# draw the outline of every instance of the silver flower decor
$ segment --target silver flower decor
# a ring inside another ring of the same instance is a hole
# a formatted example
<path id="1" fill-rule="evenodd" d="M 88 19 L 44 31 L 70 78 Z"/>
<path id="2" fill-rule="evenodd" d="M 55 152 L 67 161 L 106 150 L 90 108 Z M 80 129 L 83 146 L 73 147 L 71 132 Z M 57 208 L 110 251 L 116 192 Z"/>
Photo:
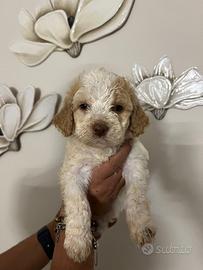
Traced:
<path id="1" fill-rule="evenodd" d="M 79 56 L 83 44 L 97 40 L 114 32 L 122 27 L 127 20 L 135 0 L 53 0 L 41 1 L 41 6 L 37 8 L 35 14 L 33 15 L 23 8 L 18 16 L 22 34 L 25 39 L 26 40 L 14 43 L 10 48 L 13 53 L 15 53 L 21 62 L 28 66 L 34 66 L 39 64 L 45 60 L 49 55 L 55 51 L 66 51 L 70 56 L 75 57 Z"/>
<path id="2" fill-rule="evenodd" d="M 166 56 L 161 58 L 158 64 L 154 68 L 153 74 L 151 76 L 146 69 L 136 64 L 133 68 L 133 77 L 135 86 L 135 90 L 138 97 L 141 103 L 145 109 L 151 111 L 158 120 L 163 119 L 168 109 L 173 108 L 184 110 L 190 109 L 194 107 L 203 105 L 203 77 L 198 71 L 198 69 L 194 67 L 189 69 L 184 72 L 178 77 L 176 78 L 169 58 Z"/>
<path id="3" fill-rule="evenodd" d="M 18 151 L 20 148 L 19 134 L 20 135 L 25 132 L 34 132 L 43 130 L 49 126 L 55 113 L 55 109 L 57 101 L 58 96 L 56 94 L 48 95 L 42 98 L 36 102 L 36 89 L 32 86 L 28 86 L 23 92 L 19 92 L 16 97 L 8 87 L 4 85 L 0 85 L 0 155 L 10 150 L 14 151 Z"/>

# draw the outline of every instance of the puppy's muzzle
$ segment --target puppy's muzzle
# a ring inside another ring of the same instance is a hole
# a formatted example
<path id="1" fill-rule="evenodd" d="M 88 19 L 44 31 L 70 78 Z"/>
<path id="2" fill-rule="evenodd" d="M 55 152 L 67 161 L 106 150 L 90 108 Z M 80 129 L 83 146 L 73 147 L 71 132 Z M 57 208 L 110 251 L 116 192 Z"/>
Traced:
<path id="1" fill-rule="evenodd" d="M 99 122 L 95 122 L 92 126 L 92 128 L 94 135 L 95 135 L 99 137 L 102 137 L 106 135 L 109 129 L 109 128 L 105 122 L 103 121 L 97 121 Z"/>

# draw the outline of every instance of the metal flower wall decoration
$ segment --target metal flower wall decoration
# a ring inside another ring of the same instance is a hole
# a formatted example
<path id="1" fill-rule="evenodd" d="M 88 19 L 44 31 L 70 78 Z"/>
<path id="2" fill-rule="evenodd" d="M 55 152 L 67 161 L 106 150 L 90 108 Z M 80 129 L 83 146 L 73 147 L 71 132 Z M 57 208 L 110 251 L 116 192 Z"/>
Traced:
<path id="1" fill-rule="evenodd" d="M 136 64 L 133 68 L 133 77 L 135 86 L 135 90 L 138 97 L 141 103 L 145 109 L 151 111 L 158 120 L 163 119 L 168 109 L 173 108 L 184 110 L 203 105 L 203 76 L 199 72 L 197 68 L 193 67 L 189 69 L 182 73 L 179 77 L 175 77 L 172 65 L 170 60 L 166 55 L 160 59 L 159 63 L 155 66 L 152 74 L 150 75 L 146 68 L 140 66 Z"/>
<path id="2" fill-rule="evenodd" d="M 70 56 L 75 57 L 79 56 L 83 44 L 91 42 L 99 39 L 114 32 L 123 26 L 127 20 L 135 0 L 54 0 L 43 0 L 33 16 L 29 11 L 22 9 L 19 15 L 19 21 L 22 34 L 25 39 L 26 40 L 14 43 L 10 48 L 25 65 L 30 66 L 34 66 L 39 64 L 45 60 L 49 55 L 55 51 L 66 51 Z"/>
<path id="3" fill-rule="evenodd" d="M 32 86 L 28 86 L 23 92 L 19 92 L 16 97 L 8 87 L 4 85 L 0 85 L 0 155 L 10 150 L 14 151 L 18 151 L 20 148 L 20 144 L 19 137 L 22 133 L 27 132 L 34 132 L 43 130 L 49 126 L 55 113 L 55 109 L 57 101 L 58 96 L 55 94 L 48 95 L 42 98 L 36 102 L 36 89 Z"/>

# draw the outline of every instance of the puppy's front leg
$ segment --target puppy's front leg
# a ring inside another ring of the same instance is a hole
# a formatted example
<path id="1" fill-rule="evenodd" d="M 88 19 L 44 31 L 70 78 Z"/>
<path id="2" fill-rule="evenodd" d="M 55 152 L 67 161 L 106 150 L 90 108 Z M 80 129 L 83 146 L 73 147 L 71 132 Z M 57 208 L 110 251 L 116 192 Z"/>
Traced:
<path id="1" fill-rule="evenodd" d="M 152 222 L 149 206 L 146 194 L 147 190 L 147 185 L 148 171 L 146 167 L 146 163 L 143 159 L 143 161 L 136 161 L 136 165 L 134 169 L 129 172 L 126 177 L 130 177 L 132 179 L 126 179 L 128 183 L 126 189 L 126 203 L 125 207 L 126 217 L 131 237 L 140 247 L 146 243 L 150 243 L 152 242 L 156 232 L 155 228 Z"/>
<path id="2" fill-rule="evenodd" d="M 63 191 L 63 195 L 65 210 L 65 221 L 66 225 L 64 246 L 67 252 L 68 256 L 72 259 L 77 262 L 81 262 L 87 259 L 91 252 L 92 244 L 91 221 L 91 212 L 88 200 L 87 199 L 85 189 L 81 182 L 79 183 L 78 179 L 75 179 L 74 174 L 70 175 L 66 175 L 65 178 L 68 177 L 67 183 L 64 178 L 65 184 L 65 188 Z"/>

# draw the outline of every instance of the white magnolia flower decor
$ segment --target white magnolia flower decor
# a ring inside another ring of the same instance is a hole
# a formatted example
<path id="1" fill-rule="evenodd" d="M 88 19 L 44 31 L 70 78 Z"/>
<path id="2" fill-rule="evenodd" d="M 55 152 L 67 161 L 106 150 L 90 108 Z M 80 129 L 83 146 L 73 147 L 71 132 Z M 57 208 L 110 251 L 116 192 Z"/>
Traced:
<path id="1" fill-rule="evenodd" d="M 173 108 L 184 110 L 203 105 L 203 76 L 199 73 L 197 68 L 194 67 L 189 69 L 182 73 L 179 77 L 175 77 L 171 63 L 169 58 L 166 56 L 161 58 L 158 64 L 154 68 L 153 74 L 151 76 L 146 69 L 136 64 L 133 68 L 133 75 L 135 86 L 135 90 L 140 101 L 143 106 L 147 110 L 151 111 L 157 119 L 161 120 L 165 115 L 168 109 Z"/>
<path id="2" fill-rule="evenodd" d="M 32 14 L 26 10 L 21 10 L 19 17 L 19 21 L 22 34 L 25 40 L 20 42 L 17 42 L 11 46 L 11 51 L 15 53 L 20 60 L 27 66 L 34 66 L 39 64 L 45 60 L 49 55 L 55 51 L 66 51 L 71 57 L 77 57 L 80 53 L 82 46 L 82 44 L 91 42 L 110 34 L 121 28 L 127 20 L 135 0 L 44 0 L 46 1 L 40 0 L 40 7 L 36 10 L 35 14 Z"/>
<path id="3" fill-rule="evenodd" d="M 4 153 L 9 150 L 18 151 L 20 147 L 19 135 L 25 132 L 33 132 L 42 130 L 48 127 L 52 120 L 55 113 L 55 109 L 57 101 L 58 96 L 55 94 L 48 95 L 42 98 L 36 102 L 36 92 L 35 87 L 29 86 L 22 92 L 18 93 L 16 98 L 8 87 L 4 85 L 0 85 L 0 156 Z"/>

